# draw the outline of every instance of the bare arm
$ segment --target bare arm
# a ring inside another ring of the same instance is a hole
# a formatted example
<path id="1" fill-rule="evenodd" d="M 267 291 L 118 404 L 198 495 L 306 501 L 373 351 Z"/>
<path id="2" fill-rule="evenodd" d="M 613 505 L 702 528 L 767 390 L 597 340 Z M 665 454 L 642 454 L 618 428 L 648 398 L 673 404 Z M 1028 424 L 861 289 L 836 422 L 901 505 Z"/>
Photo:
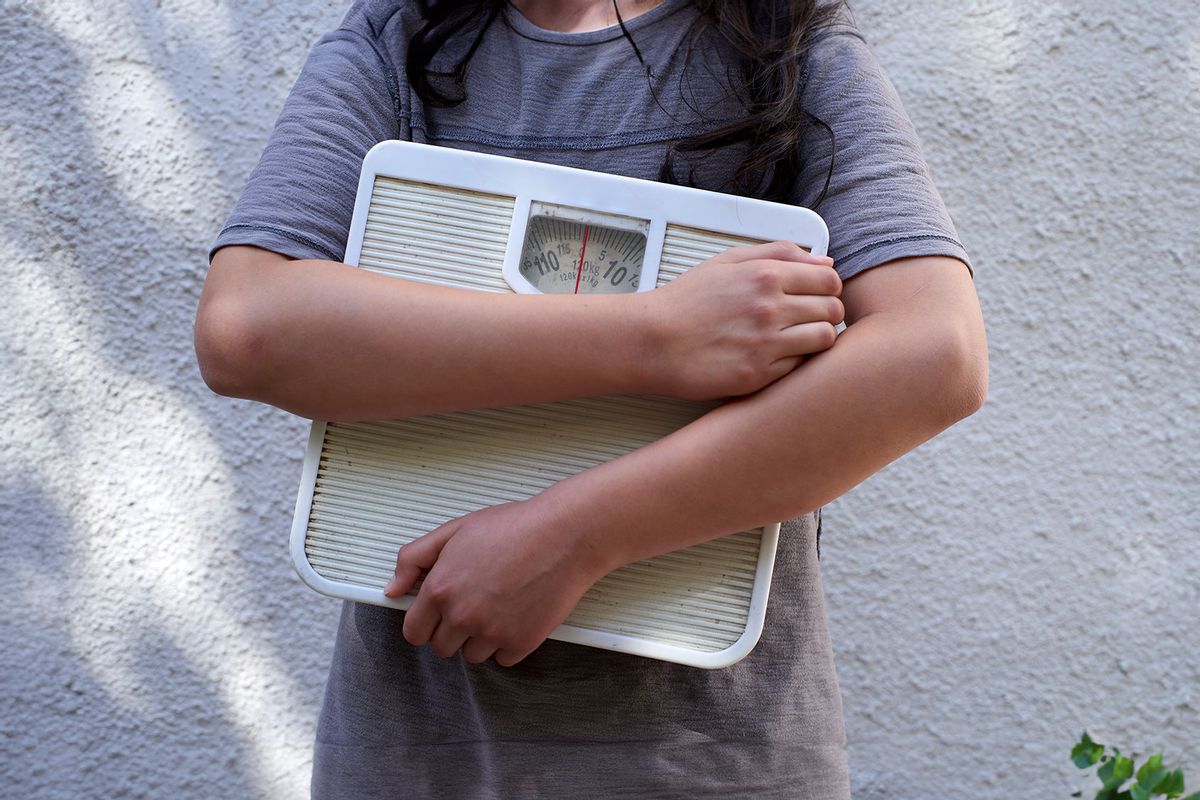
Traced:
<path id="1" fill-rule="evenodd" d="M 724 405 L 676 434 L 629 455 L 578 475 L 552 488 L 592 552 L 604 555 L 604 570 L 728 533 L 806 514 L 825 505 L 912 449 L 979 408 L 986 393 L 987 358 L 984 331 L 971 280 L 964 266 L 947 258 L 909 259 L 852 278 L 843 290 L 850 323 L 835 346 L 781 380 L 750 397 Z M 618 496 L 621 503 L 603 502 Z"/>
<path id="2" fill-rule="evenodd" d="M 332 420 L 395 418 L 446 411 L 621 393 L 653 393 L 701 399 L 749 393 L 793 370 L 803 356 L 830 347 L 843 308 L 835 296 L 841 287 L 828 259 L 814 257 L 792 244 L 777 243 L 730 250 L 657 291 L 639 295 L 535 296 L 488 293 L 413 283 L 328 261 L 297 261 L 253 247 L 228 247 L 217 251 L 196 314 L 196 350 L 204 378 L 216 392 L 269 402 L 299 415 Z"/>
<path id="3" fill-rule="evenodd" d="M 513 664 L 532 651 L 567 614 L 590 585 L 617 566 L 719 536 L 806 513 L 825 504 L 980 406 L 986 392 L 987 358 L 984 331 L 973 284 L 961 262 L 939 257 L 907 259 L 873 269 L 850 280 L 842 291 L 849 324 L 834 346 L 760 392 L 722 407 L 661 441 L 568 479 L 527 502 L 491 508 L 449 523 L 399 551 L 397 577 L 387 592 L 395 597 L 408 589 L 423 570 L 430 570 L 405 623 L 405 636 L 414 644 L 430 643 L 440 656 L 462 649 L 469 660 L 483 660 L 494 653 L 500 663 Z"/>

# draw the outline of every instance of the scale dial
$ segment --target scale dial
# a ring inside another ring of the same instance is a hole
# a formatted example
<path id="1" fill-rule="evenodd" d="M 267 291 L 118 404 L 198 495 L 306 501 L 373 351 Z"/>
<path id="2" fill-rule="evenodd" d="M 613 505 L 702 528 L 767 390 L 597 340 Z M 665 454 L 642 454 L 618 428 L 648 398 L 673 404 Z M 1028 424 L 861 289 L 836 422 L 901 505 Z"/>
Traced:
<path id="1" fill-rule="evenodd" d="M 522 276 L 539 292 L 575 294 L 630 293 L 637 291 L 641 277 L 646 247 L 647 221 L 597 214 L 582 210 L 537 203 L 531 209 L 519 269 Z"/>

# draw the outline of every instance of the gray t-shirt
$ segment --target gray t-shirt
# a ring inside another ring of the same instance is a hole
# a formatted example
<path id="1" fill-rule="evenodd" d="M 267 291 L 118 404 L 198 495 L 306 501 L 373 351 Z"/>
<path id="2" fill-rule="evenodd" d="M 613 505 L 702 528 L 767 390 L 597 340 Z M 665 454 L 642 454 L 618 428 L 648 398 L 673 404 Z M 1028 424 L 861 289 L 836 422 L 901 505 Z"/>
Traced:
<path id="1" fill-rule="evenodd" d="M 751 655 L 729 669 L 706 671 L 549 640 L 513 669 L 438 657 L 403 641 L 401 612 L 369 605 L 344 604 L 315 750 L 314 798 L 739 797 L 843 800 L 849 796 L 845 734 L 817 561 L 817 513 L 784 524 L 763 637 Z M 419 23 L 413 4 L 402 0 L 359 0 L 338 29 L 318 40 L 279 118 L 266 150 L 213 248 L 248 243 L 296 258 L 342 259 L 363 155 L 379 140 L 398 138 L 655 179 L 668 144 L 740 114 L 736 94 L 728 91 L 732 58 L 718 39 L 692 26 L 696 13 L 686 0 L 670 0 L 626 23 L 654 75 L 651 83 L 619 29 L 570 34 L 541 30 L 510 6 L 488 30 L 471 62 L 462 106 L 426 109 L 408 85 L 404 70 L 407 42 Z M 820 37 L 809 58 L 805 107 L 828 124 L 836 134 L 836 162 L 820 212 L 831 230 L 831 253 L 843 278 L 898 258 L 930 254 L 967 259 L 924 163 L 909 119 L 848 14 Z M 793 202 L 810 206 L 825 182 L 831 151 L 826 135 L 807 136 Z M 735 149 L 692 163 L 698 185 L 720 191 L 743 153 Z"/>

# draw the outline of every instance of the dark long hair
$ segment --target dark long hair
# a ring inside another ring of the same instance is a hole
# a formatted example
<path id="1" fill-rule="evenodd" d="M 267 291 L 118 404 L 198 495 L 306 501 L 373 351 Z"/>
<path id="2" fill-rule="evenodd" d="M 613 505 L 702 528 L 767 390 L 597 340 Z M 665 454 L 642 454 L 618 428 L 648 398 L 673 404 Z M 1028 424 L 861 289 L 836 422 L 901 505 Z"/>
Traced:
<path id="1" fill-rule="evenodd" d="M 738 60 L 736 76 L 742 86 L 732 87 L 745 100 L 746 114 L 739 119 L 669 146 L 658 179 L 673 183 L 694 183 L 694 167 L 683 177 L 676 174 L 677 154 L 701 155 L 743 143 L 747 154 L 730 179 L 736 192 L 774 200 L 789 200 L 800 169 L 800 142 L 815 127 L 829 137 L 831 154 L 825 185 L 813 206 L 819 205 L 828 188 L 835 143 L 831 127 L 802 107 L 801 100 L 807 78 L 805 67 L 807 53 L 815 35 L 834 19 L 842 4 L 836 0 L 692 0 L 700 14 L 693 26 L 709 26 L 731 47 Z M 416 0 L 426 22 L 409 43 L 406 68 L 409 82 L 423 102 L 433 107 L 450 107 L 463 102 L 466 70 L 483 37 L 509 0 Z M 431 69 L 431 61 L 453 37 L 462 35 L 465 46 L 448 71 Z M 620 27 L 650 80 L 652 74 L 613 1 Z"/>

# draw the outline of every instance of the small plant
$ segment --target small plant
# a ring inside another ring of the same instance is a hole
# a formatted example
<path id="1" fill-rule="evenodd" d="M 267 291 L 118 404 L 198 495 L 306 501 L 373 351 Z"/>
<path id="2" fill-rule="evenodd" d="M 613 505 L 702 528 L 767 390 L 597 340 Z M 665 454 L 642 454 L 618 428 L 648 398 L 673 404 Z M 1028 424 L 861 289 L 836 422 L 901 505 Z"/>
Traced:
<path id="1" fill-rule="evenodd" d="M 1103 784 L 1093 800 L 1148 800 L 1159 797 L 1169 800 L 1180 798 L 1185 789 L 1183 769 L 1172 770 L 1163 766 L 1161 753 L 1152 755 L 1141 768 L 1137 768 L 1133 760 L 1123 755 L 1114 746 L 1110 755 L 1105 745 L 1095 743 L 1085 730 L 1080 742 L 1073 747 L 1071 754 L 1074 764 L 1081 769 L 1088 769 L 1100 763 L 1096 776 Z M 1200 800 L 1200 792 L 1196 792 L 1181 800 Z M 1136 781 L 1127 788 L 1123 788 L 1125 782 L 1132 778 Z M 1072 797 L 1082 797 L 1081 790 L 1073 793 Z"/>

